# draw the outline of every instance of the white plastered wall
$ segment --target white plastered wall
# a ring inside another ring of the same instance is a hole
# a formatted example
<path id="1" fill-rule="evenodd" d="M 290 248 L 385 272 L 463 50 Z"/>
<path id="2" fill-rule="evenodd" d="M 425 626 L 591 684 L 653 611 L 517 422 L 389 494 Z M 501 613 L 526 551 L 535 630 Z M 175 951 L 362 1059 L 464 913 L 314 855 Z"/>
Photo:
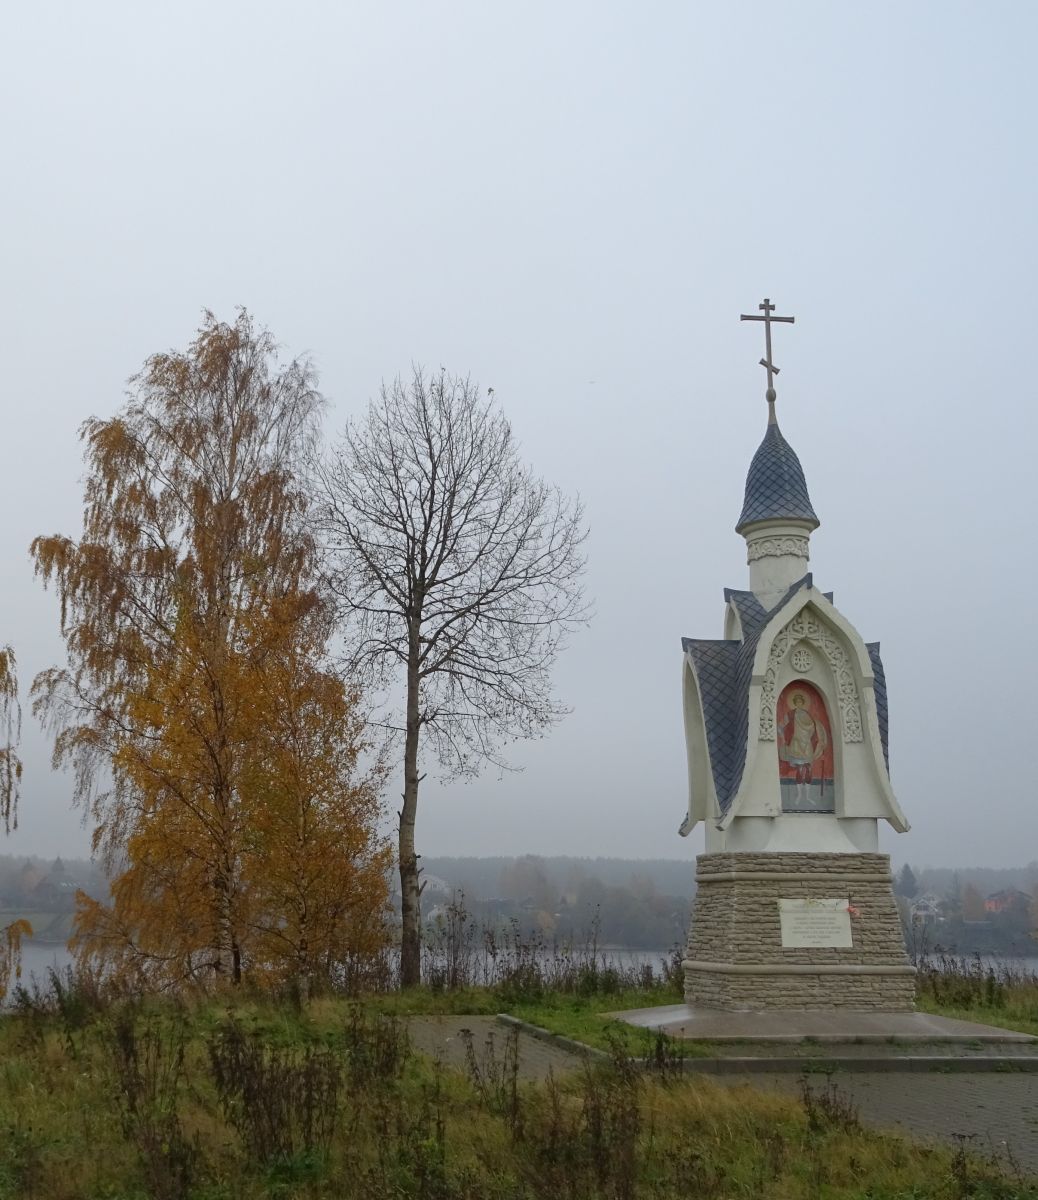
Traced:
<path id="1" fill-rule="evenodd" d="M 750 589 L 766 610 L 778 602 L 792 585 L 804 577 L 809 568 L 809 536 L 815 522 L 768 520 L 746 527 L 743 532 L 747 545 L 747 562 L 749 567 Z"/>
<path id="2" fill-rule="evenodd" d="M 713 779 L 701 700 L 692 665 L 687 654 L 683 660 L 683 702 L 689 781 L 689 812 L 678 832 L 685 836 L 701 821 L 706 821 L 709 827 L 714 825 L 720 814 Z"/>

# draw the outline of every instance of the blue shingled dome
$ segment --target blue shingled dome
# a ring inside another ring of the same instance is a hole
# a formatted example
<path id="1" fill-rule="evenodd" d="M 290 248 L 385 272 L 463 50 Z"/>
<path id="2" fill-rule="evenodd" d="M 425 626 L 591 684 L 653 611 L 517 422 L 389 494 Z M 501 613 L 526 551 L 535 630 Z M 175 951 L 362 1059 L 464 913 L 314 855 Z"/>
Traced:
<path id="1" fill-rule="evenodd" d="M 782 435 L 777 424 L 769 424 L 764 438 L 752 460 L 746 480 L 744 504 L 736 529 L 740 534 L 746 526 L 762 521 L 784 519 L 810 522 L 811 528 L 816 528 L 820 523 L 812 507 L 802 467 L 795 452 Z"/>

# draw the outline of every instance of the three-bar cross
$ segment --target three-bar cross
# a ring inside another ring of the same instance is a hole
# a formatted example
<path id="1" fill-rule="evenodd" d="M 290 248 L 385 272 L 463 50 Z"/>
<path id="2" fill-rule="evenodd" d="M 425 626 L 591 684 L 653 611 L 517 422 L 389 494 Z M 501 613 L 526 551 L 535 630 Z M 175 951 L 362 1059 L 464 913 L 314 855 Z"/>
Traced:
<path id="1" fill-rule="evenodd" d="M 768 377 L 768 383 L 766 396 L 769 406 L 773 406 L 776 398 L 776 392 L 774 386 L 774 376 L 779 373 L 779 368 L 775 366 L 772 360 L 771 327 L 772 322 L 794 323 L 795 317 L 773 316 L 775 307 L 767 297 L 758 307 L 764 315 L 754 315 L 740 314 L 740 321 L 759 321 L 765 324 L 766 350 L 766 356 L 760 360 L 760 364 L 766 368 Z M 772 407 L 770 411 L 772 415 L 774 411 Z"/>

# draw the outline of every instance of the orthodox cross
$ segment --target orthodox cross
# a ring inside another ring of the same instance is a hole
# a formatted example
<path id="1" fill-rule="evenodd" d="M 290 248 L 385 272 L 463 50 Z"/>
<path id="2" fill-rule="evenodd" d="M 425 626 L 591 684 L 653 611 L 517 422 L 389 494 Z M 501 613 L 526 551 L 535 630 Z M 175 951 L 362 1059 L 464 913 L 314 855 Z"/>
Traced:
<path id="1" fill-rule="evenodd" d="M 795 317 L 773 316 L 775 307 L 767 297 L 758 307 L 764 315 L 754 315 L 740 314 L 740 321 L 756 321 L 763 322 L 765 327 L 766 355 L 759 363 L 767 369 L 768 383 L 766 394 L 766 398 L 769 405 L 769 422 L 775 422 L 774 405 L 776 398 L 776 392 L 774 386 L 774 376 L 779 373 L 779 368 L 774 365 L 772 360 L 771 327 L 772 322 L 794 323 Z"/>

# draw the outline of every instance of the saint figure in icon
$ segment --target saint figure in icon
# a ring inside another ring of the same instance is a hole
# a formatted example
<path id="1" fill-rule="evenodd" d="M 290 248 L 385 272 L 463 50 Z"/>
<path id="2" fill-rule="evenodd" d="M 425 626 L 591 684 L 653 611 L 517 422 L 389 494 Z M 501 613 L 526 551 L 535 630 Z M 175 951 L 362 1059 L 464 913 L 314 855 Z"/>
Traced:
<path id="1" fill-rule="evenodd" d="M 799 679 L 786 687 L 779 698 L 777 717 L 777 738 L 784 811 L 834 811 L 832 737 L 824 700 L 816 688 Z"/>

